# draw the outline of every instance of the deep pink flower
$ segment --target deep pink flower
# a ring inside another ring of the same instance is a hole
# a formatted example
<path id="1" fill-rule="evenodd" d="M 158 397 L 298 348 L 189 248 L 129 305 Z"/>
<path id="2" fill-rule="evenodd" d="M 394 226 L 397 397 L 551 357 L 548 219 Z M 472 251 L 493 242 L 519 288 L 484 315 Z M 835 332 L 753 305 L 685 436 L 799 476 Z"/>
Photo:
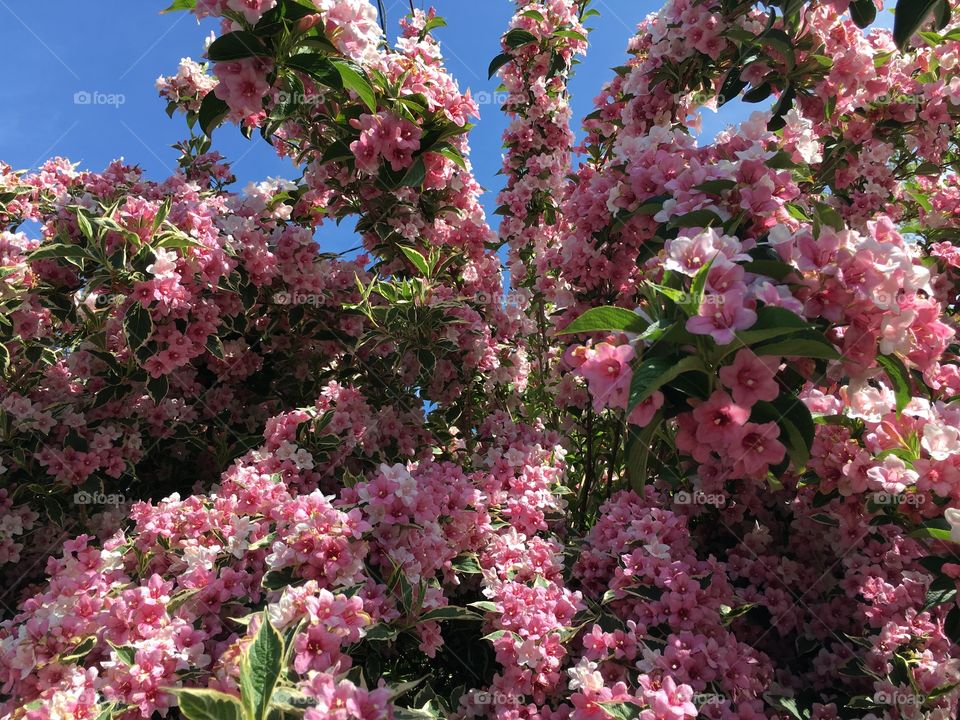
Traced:
<path id="1" fill-rule="evenodd" d="M 695 408 L 693 412 L 693 417 L 697 423 L 696 432 L 696 440 L 717 447 L 728 446 L 739 437 L 738 429 L 746 423 L 750 413 L 748 409 L 735 403 L 727 393 L 722 391 L 716 391 L 709 399 Z"/>
<path id="2" fill-rule="evenodd" d="M 606 343 L 600 343 L 589 353 L 587 359 L 579 366 L 579 371 L 588 381 L 590 391 L 593 397 L 595 410 L 599 411 L 605 407 L 626 408 L 632 374 L 630 363 L 635 355 L 633 347 L 627 344 L 616 346 Z"/>
<path id="3" fill-rule="evenodd" d="M 766 473 L 769 466 L 779 464 L 785 457 L 785 446 L 777 439 L 781 433 L 779 427 L 774 421 L 762 424 L 748 423 L 737 429 L 735 442 L 731 443 L 730 451 L 731 459 L 737 468 L 742 470 L 747 476 L 756 476 Z"/>
<path id="4" fill-rule="evenodd" d="M 730 292 L 722 295 L 706 295 L 702 301 L 698 314 L 688 319 L 686 329 L 691 333 L 711 336 L 717 344 L 722 345 L 730 343 L 734 340 L 736 331 L 750 328 L 757 320 L 756 311 L 746 303 L 746 297 L 741 292 Z"/>
<path id="5" fill-rule="evenodd" d="M 778 396 L 780 389 L 775 377 L 779 366 L 779 359 L 767 356 L 758 356 L 749 349 L 739 350 L 732 365 L 722 367 L 719 371 L 719 376 L 724 385 L 731 390 L 733 398 L 737 403 L 748 407 L 753 405 L 758 401 L 772 401 Z"/>

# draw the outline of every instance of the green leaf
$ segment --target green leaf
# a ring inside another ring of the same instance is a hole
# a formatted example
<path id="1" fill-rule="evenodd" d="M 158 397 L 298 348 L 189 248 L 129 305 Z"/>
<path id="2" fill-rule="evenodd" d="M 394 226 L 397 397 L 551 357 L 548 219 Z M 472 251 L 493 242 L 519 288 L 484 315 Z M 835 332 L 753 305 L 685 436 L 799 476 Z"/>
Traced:
<path id="1" fill-rule="evenodd" d="M 405 246 L 399 246 L 400 249 L 407 258 L 420 272 L 425 277 L 429 277 L 430 273 L 430 267 L 425 257 L 420 252 L 413 248 Z"/>
<path id="2" fill-rule="evenodd" d="M 270 56 L 269 52 L 256 35 L 248 31 L 240 30 L 224 34 L 215 40 L 207 50 L 207 56 L 213 62 L 226 62 L 258 56 Z"/>
<path id="3" fill-rule="evenodd" d="M 116 707 L 116 703 L 110 703 L 104 706 L 99 706 L 103 708 L 97 716 L 96 716 L 94 720 L 112 720 L 114 714 L 117 709 Z"/>
<path id="4" fill-rule="evenodd" d="M 324 54 L 316 53 L 301 53 L 291 57 L 286 61 L 287 66 L 305 73 L 321 84 L 336 89 L 344 89 L 344 84 L 341 75 L 330 58 Z"/>
<path id="5" fill-rule="evenodd" d="M 72 663 L 85 657 L 96 645 L 98 641 L 97 636 L 90 636 L 86 638 L 65 654 L 61 654 L 59 658 L 59 662 L 64 663 Z"/>
<path id="6" fill-rule="evenodd" d="M 495 602 L 489 601 L 477 601 L 468 604 L 468 607 L 473 607 L 485 612 L 497 612 L 497 607 Z"/>
<path id="7" fill-rule="evenodd" d="M 767 127 L 772 133 L 786 126 L 785 116 L 793 106 L 794 101 L 796 98 L 796 90 L 792 83 L 783 90 L 774 106 L 771 110 L 771 118 L 768 123 Z"/>
<path id="8" fill-rule="evenodd" d="M 711 194 L 716 194 L 718 195 L 725 191 L 733 188 L 737 185 L 736 181 L 727 179 L 715 179 L 697 185 L 692 189 Z"/>
<path id="9" fill-rule="evenodd" d="M 149 313 L 139 302 L 135 302 L 128 309 L 125 314 L 123 324 L 125 337 L 131 350 L 135 350 L 141 347 L 147 340 L 153 332 L 153 325 L 151 317 Z"/>
<path id="10" fill-rule="evenodd" d="M 679 228 L 687 228 L 691 227 L 700 228 L 704 228 L 714 226 L 719 226 L 723 224 L 722 220 L 714 211 L 700 209 L 693 211 L 671 219 L 668 224 L 670 227 Z"/>
<path id="11" fill-rule="evenodd" d="M 630 702 L 601 702 L 597 704 L 608 716 L 617 720 L 636 720 L 640 715 L 640 707 Z"/>
<path id="12" fill-rule="evenodd" d="M 769 277 L 779 281 L 783 281 L 788 277 L 798 272 L 795 267 L 782 261 L 767 259 L 758 259 L 742 263 L 741 264 L 745 271 L 752 273 Z"/>
<path id="13" fill-rule="evenodd" d="M 368 628 L 363 637 L 368 640 L 383 641 L 390 641 L 395 640 L 398 634 L 398 630 L 385 623 L 380 623 Z"/>
<path id="14" fill-rule="evenodd" d="M 483 620 L 483 616 L 477 613 L 469 611 L 465 608 L 454 606 L 441 607 L 429 611 L 419 618 L 417 622 L 436 621 L 479 621 Z"/>
<path id="15" fill-rule="evenodd" d="M 689 356 L 678 361 L 674 359 L 659 357 L 643 359 L 634 365 L 628 407 L 628 413 L 648 398 L 656 391 L 683 373 L 694 371 L 707 372 L 699 357 Z"/>
<path id="16" fill-rule="evenodd" d="M 178 699 L 179 710 L 186 720 L 245 720 L 242 706 L 235 697 L 218 691 L 206 689 L 169 689 Z"/>
<path id="17" fill-rule="evenodd" d="M 874 22 L 876 15 L 876 7 L 873 0 L 855 0 L 850 5 L 850 14 L 856 25 L 860 28 L 865 28 Z"/>
<path id="18" fill-rule="evenodd" d="M 945 29 L 950 24 L 952 11 L 948 0 L 940 0 L 935 5 L 933 13 L 934 13 L 934 26 L 938 31 Z"/>
<path id="19" fill-rule="evenodd" d="M 904 50 L 912 37 L 928 18 L 939 0 L 898 0 L 895 12 L 893 34 L 894 41 L 900 50 Z"/>
<path id="20" fill-rule="evenodd" d="M 87 254 L 83 248 L 77 245 L 67 244 L 52 244 L 42 246 L 28 256 L 28 261 L 60 258 L 82 260 L 88 258 Z"/>
<path id="21" fill-rule="evenodd" d="M 284 711 L 292 715 L 297 716 L 306 709 L 317 706 L 318 701 L 314 698 L 304 694 L 291 688 L 279 687 L 275 691 L 273 701 L 274 708 L 281 706 Z"/>
<path id="22" fill-rule="evenodd" d="M 507 53 L 501 53 L 494 58 L 491 62 L 488 69 L 488 79 L 493 77 L 500 69 L 513 60 L 513 57 Z"/>
<path id="23" fill-rule="evenodd" d="M 0 343 L 0 376 L 6 376 L 9 370 L 11 359 L 10 353 L 7 347 L 2 343 Z"/>
<path id="24" fill-rule="evenodd" d="M 472 553 L 468 553 L 459 556 L 452 561 L 452 567 L 458 572 L 469 574 L 480 574 L 482 570 L 476 555 Z"/>
<path id="25" fill-rule="evenodd" d="M 452 161 L 460 167 L 465 170 L 467 169 L 466 161 L 460 151 L 453 147 L 449 146 L 434 151 L 436 152 Z"/>
<path id="26" fill-rule="evenodd" d="M 130 645 L 125 646 L 118 646 L 108 642 L 120 661 L 129 667 L 135 665 L 136 649 Z"/>
<path id="27" fill-rule="evenodd" d="M 221 360 L 223 360 L 225 356 L 225 352 L 221 338 L 216 335 L 209 335 L 205 345 L 206 349 L 215 357 Z"/>
<path id="28" fill-rule="evenodd" d="M 810 716 L 809 712 L 799 707 L 796 698 L 779 697 L 774 700 L 774 704 L 789 714 L 789 716 L 795 720 L 807 720 Z"/>
<path id="29" fill-rule="evenodd" d="M 912 392 L 909 372 L 900 358 L 894 355 L 878 355 L 877 360 L 878 364 L 883 368 L 893 387 L 896 399 L 897 413 L 901 412 L 912 399 Z"/>
<path id="30" fill-rule="evenodd" d="M 759 86 L 750 90 L 744 94 L 742 100 L 748 103 L 758 103 L 768 98 L 772 93 L 772 86 L 766 82 Z"/>
<path id="31" fill-rule="evenodd" d="M 146 387 L 149 395 L 156 403 L 160 403 L 166 396 L 169 390 L 169 381 L 167 375 L 161 375 L 158 377 L 152 377 L 147 380 Z"/>
<path id="32" fill-rule="evenodd" d="M 737 333 L 736 338 L 744 345 L 752 345 L 759 342 L 796 333 L 805 330 L 813 329 L 811 324 L 791 311 L 775 306 L 764 306 L 757 311 L 758 319 L 750 329 Z"/>
<path id="33" fill-rule="evenodd" d="M 835 208 L 823 203 L 817 203 L 814 214 L 815 220 L 821 225 L 826 225 L 839 232 L 844 229 L 844 222 L 842 217 Z"/>
<path id="34" fill-rule="evenodd" d="M 952 578 L 946 577 L 940 577 L 932 582 L 927 592 L 925 602 L 922 610 L 927 610 L 954 601 L 957 596 L 956 582 Z"/>
<path id="35" fill-rule="evenodd" d="M 719 91 L 717 97 L 718 107 L 723 105 L 739 96 L 740 92 L 748 85 L 741 78 L 742 67 L 734 66 L 727 74 Z"/>
<path id="36" fill-rule="evenodd" d="M 951 530 L 935 526 L 929 523 L 922 527 L 908 534 L 914 538 L 926 538 L 944 541 L 951 542 Z"/>
<path id="37" fill-rule="evenodd" d="M 196 4 L 196 0 L 174 0 L 170 6 L 164 10 L 161 11 L 162 14 L 179 11 L 195 9 Z"/>
<path id="38" fill-rule="evenodd" d="M 772 402 L 758 402 L 753 406 L 752 420 L 759 422 L 775 422 L 780 428 L 780 440 L 786 448 L 790 458 L 797 470 L 804 468 L 809 460 L 815 433 L 815 424 L 811 415 L 805 404 L 794 396 L 784 393 Z"/>
<path id="39" fill-rule="evenodd" d="M 758 345 L 753 347 L 754 352 L 758 355 L 788 357 L 800 357 L 817 359 L 836 360 L 841 357 L 835 347 L 820 333 L 814 330 L 806 330 L 793 334 L 784 340 Z"/>
<path id="40" fill-rule="evenodd" d="M 360 68 L 342 60 L 333 60 L 332 63 L 339 73 L 344 87 L 356 93 L 370 111 L 375 113 L 377 109 L 377 101 L 376 94 L 372 86 Z"/>
<path id="41" fill-rule="evenodd" d="M 531 43 L 538 42 L 537 37 L 531 32 L 521 29 L 513 29 L 506 34 L 503 39 L 507 47 L 514 49 Z"/>
<path id="42" fill-rule="evenodd" d="M 705 291 L 709 273 L 715 258 L 711 258 L 708 262 L 703 265 L 697 272 L 692 282 L 690 294 L 681 305 L 687 315 L 692 316 L 697 315 L 704 298 Z"/>
<path id="43" fill-rule="evenodd" d="M 425 162 L 422 155 L 414 161 L 401 180 L 401 186 L 410 187 L 419 187 L 423 184 L 426 174 Z"/>
<path id="44" fill-rule="evenodd" d="M 563 335 L 599 332 L 630 332 L 639 333 L 646 329 L 648 324 L 644 319 L 634 312 L 623 308 L 610 306 L 591 308 L 571 323 L 562 331 L 556 334 Z"/>
<path id="45" fill-rule="evenodd" d="M 200 592 L 201 588 L 189 588 L 179 592 L 172 596 L 166 607 L 167 613 L 171 616 L 191 598 L 199 592 Z"/>
<path id="46" fill-rule="evenodd" d="M 198 112 L 198 120 L 202 131 L 207 137 L 211 137 L 214 129 L 221 124 L 223 120 L 229 112 L 229 108 L 226 102 L 217 97 L 215 93 L 211 91 L 204 97 Z"/>
<path id="47" fill-rule="evenodd" d="M 268 615 L 264 612 L 258 633 L 241 661 L 240 674 L 240 682 L 242 703 L 248 720 L 265 720 L 274 688 L 281 674 L 283 653 L 283 639 L 269 621 Z"/>
<path id="48" fill-rule="evenodd" d="M 629 427 L 625 463 L 628 481 L 632 489 L 641 494 L 646 484 L 647 476 L 647 469 L 651 452 L 653 440 L 663 420 L 663 411 L 658 411 L 647 426 L 639 428 L 631 424 Z"/>

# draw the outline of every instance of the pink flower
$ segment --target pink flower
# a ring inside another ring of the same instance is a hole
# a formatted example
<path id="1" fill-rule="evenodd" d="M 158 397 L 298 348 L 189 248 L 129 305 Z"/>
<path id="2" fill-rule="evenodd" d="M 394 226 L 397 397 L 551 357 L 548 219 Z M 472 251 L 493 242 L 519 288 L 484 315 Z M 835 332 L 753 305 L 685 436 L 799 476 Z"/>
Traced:
<path id="1" fill-rule="evenodd" d="M 734 341 L 736 331 L 750 328 L 757 320 L 756 312 L 745 304 L 745 296 L 739 292 L 732 292 L 722 295 L 707 295 L 702 302 L 697 315 L 687 319 L 686 328 L 691 333 L 711 336 L 717 344 L 724 345 Z"/>
<path id="2" fill-rule="evenodd" d="M 716 391 L 708 400 L 694 409 L 693 416 L 697 423 L 696 439 L 700 442 L 715 446 L 729 446 L 739 438 L 739 428 L 744 425 L 749 417 L 749 410 L 735 403 L 727 393 L 722 391 Z"/>
<path id="3" fill-rule="evenodd" d="M 691 702 L 693 695 L 693 689 L 687 685 L 677 685 L 671 676 L 666 676 L 660 688 L 649 697 L 650 706 L 658 720 L 681 720 L 685 717 L 696 717 L 698 713 L 695 705 Z"/>
<path id="4" fill-rule="evenodd" d="M 738 352 L 733 363 L 720 369 L 719 376 L 723 384 L 731 390 L 734 399 L 739 405 L 752 406 L 758 401 L 772 401 L 779 395 L 779 386 L 775 378 L 779 365 L 779 359 L 770 357 L 760 357 L 747 348 Z"/>
<path id="5" fill-rule="evenodd" d="M 634 408 L 628 417 L 628 421 L 632 424 L 643 427 L 649 424 L 658 410 L 663 406 L 665 398 L 663 394 L 659 391 L 654 391 L 649 397 Z"/>
<path id="6" fill-rule="evenodd" d="M 758 476 L 766 473 L 770 465 L 775 465 L 782 461 L 785 455 L 785 448 L 777 439 L 780 433 L 778 425 L 772 421 L 764 424 L 748 423 L 737 429 L 735 441 L 731 445 L 731 453 L 737 469 L 742 470 L 745 475 L 752 476 Z"/>
<path id="7" fill-rule="evenodd" d="M 278 0 L 227 0 L 227 7 L 241 13 L 247 21 L 252 24 L 256 22 L 265 12 L 276 6 Z"/>
<path id="8" fill-rule="evenodd" d="M 580 374 L 588 380 L 590 392 L 593 396 L 595 410 L 600 411 L 605 407 L 626 408 L 632 374 L 632 370 L 629 363 L 633 360 L 635 353 L 632 346 L 628 344 L 616 346 L 606 343 L 600 343 L 593 350 L 579 368 Z"/>

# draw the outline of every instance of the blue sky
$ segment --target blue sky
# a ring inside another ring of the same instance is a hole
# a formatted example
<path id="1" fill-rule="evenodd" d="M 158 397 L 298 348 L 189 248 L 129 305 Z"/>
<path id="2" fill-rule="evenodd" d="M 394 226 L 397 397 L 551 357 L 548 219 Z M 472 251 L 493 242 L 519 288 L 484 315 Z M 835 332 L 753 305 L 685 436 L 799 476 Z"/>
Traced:
<path id="1" fill-rule="evenodd" d="M 94 3 L 26 3 L 21 0 L 0 0 L 0 46 L 6 48 L 8 67 L 16 70 L 6 76 L 0 109 L 0 159 L 19 169 L 31 169 L 54 155 L 65 156 L 86 169 L 99 170 L 118 156 L 141 166 L 152 179 L 163 179 L 175 169 L 176 152 L 169 147 L 187 134 L 182 115 L 169 119 L 153 85 L 158 75 L 174 73 L 180 57 L 200 58 L 205 38 L 216 25 L 210 21 L 200 24 L 188 13 L 160 14 L 164 0 L 98 0 Z M 433 4 L 450 25 L 437 31 L 449 67 L 463 88 L 471 88 L 475 96 L 492 100 L 497 81 L 486 79 L 489 62 L 499 51 L 499 40 L 515 7 L 509 0 L 435 0 Z M 575 119 L 591 112 L 593 96 L 626 56 L 625 48 L 638 20 L 659 6 L 658 0 L 595 0 L 600 16 L 591 19 L 590 55 L 578 68 L 572 87 Z M 270 147 L 256 135 L 248 142 L 231 126 L 216 132 L 213 146 L 233 161 L 239 187 L 268 176 L 295 177 L 288 163 L 275 158 Z M 472 158 L 479 181 L 489 190 L 484 203 L 489 212 L 496 208 L 495 195 L 500 186 L 501 135 L 506 124 L 497 105 L 489 102 L 481 107 L 481 119 L 471 136 Z M 744 113 L 739 108 L 717 117 L 707 112 L 703 132 L 707 136 Z M 391 28 L 408 6 L 407 0 L 386 0 Z M 333 230 L 325 250 L 340 250 L 349 239 Z M 77 104 L 77 92 L 96 96 L 97 103 Z"/>

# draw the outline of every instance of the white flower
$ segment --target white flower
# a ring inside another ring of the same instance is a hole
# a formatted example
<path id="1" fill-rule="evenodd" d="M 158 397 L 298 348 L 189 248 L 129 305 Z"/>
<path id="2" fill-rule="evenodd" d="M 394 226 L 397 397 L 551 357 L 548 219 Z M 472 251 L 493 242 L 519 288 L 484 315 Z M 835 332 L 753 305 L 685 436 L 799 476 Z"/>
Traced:
<path id="1" fill-rule="evenodd" d="M 385 478 L 392 481 L 397 484 L 398 488 L 396 492 L 397 497 L 406 502 L 412 502 L 416 494 L 416 482 L 405 465 L 399 463 L 392 466 L 381 464 L 379 469 Z"/>
<path id="2" fill-rule="evenodd" d="M 857 418 L 869 422 L 880 422 L 885 414 L 891 413 L 895 405 L 895 399 L 893 391 L 885 385 L 878 389 L 864 382 L 852 383 L 846 389 L 848 401 L 847 415 L 852 418 Z"/>
<path id="3" fill-rule="evenodd" d="M 313 458 L 310 452 L 300 447 L 294 454 L 292 458 L 298 469 L 305 470 L 309 470 L 314 468 Z"/>
<path id="4" fill-rule="evenodd" d="M 518 663 L 523 666 L 534 668 L 538 665 L 541 659 L 541 655 L 534 638 L 528 638 L 522 642 L 518 652 Z"/>
<path id="5" fill-rule="evenodd" d="M 252 521 L 247 517 L 239 517 L 235 515 L 231 518 L 231 526 L 236 532 L 228 538 L 227 549 L 235 558 L 241 559 L 249 546 L 249 535 L 253 525 Z"/>
<path id="6" fill-rule="evenodd" d="M 951 542 L 960 543 L 960 509 L 956 508 L 949 508 L 945 510 L 944 517 L 951 527 Z"/>
<path id="7" fill-rule="evenodd" d="M 573 668 L 568 669 L 568 673 L 570 677 L 569 686 L 570 690 L 581 690 L 589 692 L 599 692 L 604 686 L 604 679 L 600 672 L 597 670 L 598 666 L 596 662 L 587 661 L 585 657 Z"/>
<path id="8" fill-rule="evenodd" d="M 157 278 L 163 278 L 171 276 L 176 268 L 177 256 L 175 252 L 157 248 L 153 250 L 155 258 L 154 262 L 146 267 L 146 271 Z"/>
<path id="9" fill-rule="evenodd" d="M 284 440 L 278 448 L 276 452 L 277 459 L 285 460 L 289 460 L 294 458 L 299 449 L 297 445 L 293 444 L 288 441 Z"/>
<path id="10" fill-rule="evenodd" d="M 960 453 L 960 430 L 953 426 L 937 423 L 928 423 L 924 425 L 921 444 L 934 460 L 947 460 L 950 456 Z"/>
<path id="11" fill-rule="evenodd" d="M 510 448 L 504 455 L 504 459 L 513 467 L 522 467 L 525 463 L 526 457 L 526 453 L 517 448 Z"/>
<path id="12" fill-rule="evenodd" d="M 653 542 L 647 543 L 642 547 L 653 556 L 662 559 L 667 559 L 670 555 L 669 550 L 670 550 L 669 546 L 661 543 L 655 540 L 651 541 Z"/>

